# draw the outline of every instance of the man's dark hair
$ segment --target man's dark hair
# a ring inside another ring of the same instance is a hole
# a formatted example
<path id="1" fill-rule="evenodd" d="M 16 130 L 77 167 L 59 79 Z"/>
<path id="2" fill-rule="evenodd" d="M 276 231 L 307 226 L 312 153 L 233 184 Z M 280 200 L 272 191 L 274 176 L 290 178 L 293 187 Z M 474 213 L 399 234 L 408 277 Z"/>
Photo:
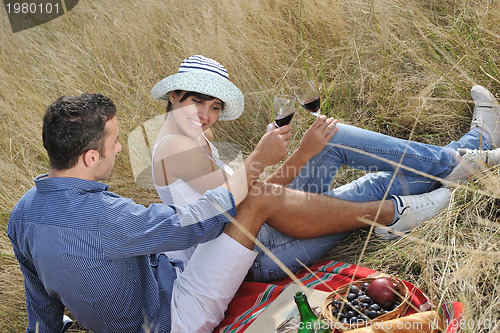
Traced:
<path id="1" fill-rule="evenodd" d="M 42 132 L 43 144 L 48 154 L 51 167 L 58 170 L 64 170 L 75 166 L 78 161 L 80 155 L 90 150 L 96 150 L 103 156 L 103 148 L 106 134 L 104 128 L 107 121 L 115 116 L 116 112 L 116 107 L 110 99 L 100 94 L 93 94 L 85 93 L 80 96 L 63 96 L 49 106 L 43 119 L 43 130 Z"/>

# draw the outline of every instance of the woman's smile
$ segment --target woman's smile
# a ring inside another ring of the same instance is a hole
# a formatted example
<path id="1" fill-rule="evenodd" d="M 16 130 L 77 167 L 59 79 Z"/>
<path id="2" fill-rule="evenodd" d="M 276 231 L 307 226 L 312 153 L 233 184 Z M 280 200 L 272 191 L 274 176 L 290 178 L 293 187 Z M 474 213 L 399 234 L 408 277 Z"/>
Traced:
<path id="1" fill-rule="evenodd" d="M 196 128 L 201 128 L 203 125 L 203 123 L 197 120 L 192 118 L 188 118 L 188 119 L 192 125 Z"/>

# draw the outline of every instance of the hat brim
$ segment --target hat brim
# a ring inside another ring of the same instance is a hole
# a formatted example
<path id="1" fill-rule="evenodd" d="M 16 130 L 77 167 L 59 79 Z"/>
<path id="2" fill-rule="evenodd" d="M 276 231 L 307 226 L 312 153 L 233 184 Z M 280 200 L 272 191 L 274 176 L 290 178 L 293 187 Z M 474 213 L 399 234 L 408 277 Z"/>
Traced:
<path id="1" fill-rule="evenodd" d="M 151 92 L 152 97 L 159 100 L 167 100 L 170 92 L 176 90 L 192 91 L 215 97 L 224 102 L 224 106 L 219 115 L 219 120 L 233 120 L 238 118 L 242 113 L 244 109 L 244 95 L 232 82 L 219 76 L 206 73 L 196 72 L 184 72 L 172 75 L 165 78 L 156 84 L 153 88 Z"/>

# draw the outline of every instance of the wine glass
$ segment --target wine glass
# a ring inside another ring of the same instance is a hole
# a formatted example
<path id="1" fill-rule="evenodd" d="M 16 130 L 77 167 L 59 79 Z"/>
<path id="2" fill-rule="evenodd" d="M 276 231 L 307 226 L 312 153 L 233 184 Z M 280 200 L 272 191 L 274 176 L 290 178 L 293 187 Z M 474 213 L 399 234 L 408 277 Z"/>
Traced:
<path id="1" fill-rule="evenodd" d="M 318 90 L 312 81 L 303 82 L 295 88 L 294 93 L 298 100 L 301 105 L 312 114 L 317 117 L 321 114 L 320 107 L 320 95 Z"/>
<path id="2" fill-rule="evenodd" d="M 273 112 L 276 126 L 279 127 L 289 124 L 293 117 L 295 110 L 295 106 L 296 100 L 293 96 L 285 95 L 276 95 L 274 99 L 273 108 Z"/>

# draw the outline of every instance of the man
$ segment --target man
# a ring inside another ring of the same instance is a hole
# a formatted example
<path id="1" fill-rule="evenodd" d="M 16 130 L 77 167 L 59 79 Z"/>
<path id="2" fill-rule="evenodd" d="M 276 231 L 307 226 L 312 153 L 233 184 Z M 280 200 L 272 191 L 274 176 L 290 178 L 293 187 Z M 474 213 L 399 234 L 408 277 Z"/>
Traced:
<path id="1" fill-rule="evenodd" d="M 96 332 L 209 332 L 220 322 L 229 303 L 256 257 L 253 240 L 265 221 L 271 227 L 296 237 L 313 237 L 339 232 L 336 221 L 352 225 L 353 230 L 365 225 L 357 217 L 373 219 L 377 213 L 388 224 L 394 215 L 394 205 L 389 202 L 354 203 L 320 195 L 291 190 L 275 185 L 258 182 L 252 183 L 247 197 L 236 209 L 233 194 L 224 187 L 208 191 L 196 202 L 182 206 L 155 204 L 145 207 L 108 191 L 108 186 L 98 182 L 111 176 L 116 155 L 121 149 L 115 106 L 111 100 L 99 94 L 85 94 L 72 97 L 62 97 L 48 107 L 43 124 L 43 142 L 50 159 L 49 173 L 35 178 L 35 186 L 24 195 L 13 210 L 9 219 L 8 234 L 25 279 L 26 301 L 29 324 L 27 332 L 64 332 L 63 312 L 66 307 L 84 327 Z M 259 160 L 272 164 L 280 160 L 287 151 L 288 135 L 284 132 L 274 131 L 263 140 L 282 149 L 257 149 Z M 186 267 L 174 258 L 168 258 L 163 252 L 187 248 L 200 243 Z M 315 221 L 314 229 L 304 221 Z"/>
<path id="2" fill-rule="evenodd" d="M 66 306 L 82 325 L 96 332 L 130 332 L 149 331 L 168 332 L 172 323 L 171 309 L 196 312 L 199 305 L 192 301 L 189 295 L 201 290 L 200 304 L 209 308 L 225 307 L 234 294 L 255 256 L 254 252 L 248 249 L 254 244 L 231 225 L 225 226 L 229 220 L 221 212 L 234 216 L 236 212 L 228 191 L 222 188 L 207 192 L 206 196 L 195 204 L 174 208 L 164 205 L 151 205 L 148 209 L 107 191 L 108 187 L 96 181 L 108 179 L 111 175 L 116 154 L 121 150 L 114 104 L 107 98 L 98 94 L 86 94 L 76 97 L 62 97 L 48 108 L 43 124 L 43 140 L 50 159 L 50 172 L 35 179 L 36 187 L 26 193 L 12 212 L 8 228 L 8 232 L 25 278 L 26 302 L 29 323 L 28 332 L 63 332 L 63 311 Z M 201 245 L 192 265 L 176 280 L 179 268 L 165 256 L 150 255 L 158 252 L 213 240 Z M 260 223 L 245 219 L 242 223 L 255 234 L 260 227 Z M 212 301 L 203 288 L 204 284 L 218 296 Z M 216 201 L 223 211 L 216 211 L 210 201 Z M 228 271 L 221 278 L 220 271 Z"/>

